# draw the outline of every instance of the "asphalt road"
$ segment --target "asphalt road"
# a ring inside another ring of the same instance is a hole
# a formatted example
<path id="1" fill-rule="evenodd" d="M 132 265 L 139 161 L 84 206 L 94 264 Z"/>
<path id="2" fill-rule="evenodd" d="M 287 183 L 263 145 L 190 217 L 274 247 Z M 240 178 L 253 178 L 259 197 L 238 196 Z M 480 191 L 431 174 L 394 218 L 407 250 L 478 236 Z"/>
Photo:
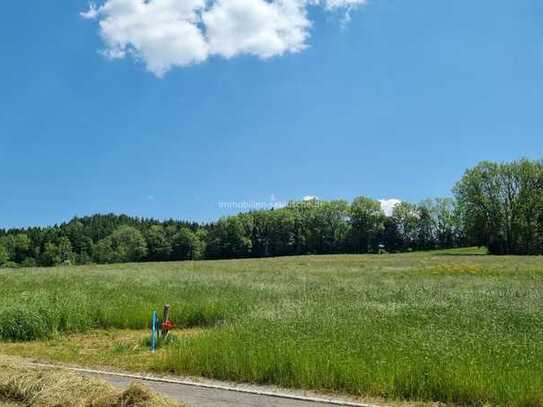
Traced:
<path id="1" fill-rule="evenodd" d="M 287 397 L 256 394 L 208 387 L 201 387 L 177 383 L 168 383 L 153 381 L 139 380 L 159 394 L 167 398 L 181 402 L 190 407 L 329 407 L 341 405 L 352 406 L 365 406 L 362 404 L 358 404 L 348 400 L 344 400 L 345 404 L 341 404 L 341 400 L 335 400 L 335 402 L 315 401 L 300 400 L 289 398 L 287 396 L 304 397 L 300 394 L 296 393 L 286 393 Z M 133 378 L 114 375 L 91 373 L 83 373 L 84 375 L 98 377 L 119 388 L 124 389 L 134 380 Z"/>

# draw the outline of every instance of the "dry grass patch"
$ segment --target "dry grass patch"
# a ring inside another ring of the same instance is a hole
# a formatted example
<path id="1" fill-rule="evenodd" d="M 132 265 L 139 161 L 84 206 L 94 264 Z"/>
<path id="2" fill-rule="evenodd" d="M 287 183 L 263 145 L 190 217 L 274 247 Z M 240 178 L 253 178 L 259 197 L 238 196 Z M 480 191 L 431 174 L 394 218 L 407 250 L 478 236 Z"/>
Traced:
<path id="1" fill-rule="evenodd" d="M 132 383 L 128 389 L 123 392 L 100 380 L 87 378 L 70 372 L 42 369 L 26 366 L 22 361 L 15 359 L 0 357 L 0 405 L 6 406 L 45 407 L 174 407 L 180 407 L 181 405 L 164 399 L 152 392 L 142 384 Z"/>

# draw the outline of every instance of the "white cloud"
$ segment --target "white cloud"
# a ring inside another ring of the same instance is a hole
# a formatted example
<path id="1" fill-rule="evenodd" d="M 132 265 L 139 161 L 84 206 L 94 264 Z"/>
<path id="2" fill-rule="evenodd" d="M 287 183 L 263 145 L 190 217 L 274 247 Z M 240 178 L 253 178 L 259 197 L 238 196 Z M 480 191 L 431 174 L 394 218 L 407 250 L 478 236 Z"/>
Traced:
<path id="1" fill-rule="evenodd" d="M 88 19 L 95 19 L 98 15 L 98 11 L 95 3 L 91 2 L 89 5 L 89 9 L 85 12 L 81 12 L 80 14 L 83 18 Z"/>
<path id="2" fill-rule="evenodd" d="M 306 10 L 298 0 L 279 0 L 272 2 L 264 0 L 218 0 L 202 17 L 206 30 L 211 54 L 216 54 L 228 58 L 243 54 L 251 54 L 264 59 L 290 52 L 297 52 L 303 50 L 306 46 L 307 31 L 310 24 L 306 17 Z"/>
<path id="3" fill-rule="evenodd" d="M 317 201 L 320 199 L 316 196 L 309 195 L 305 196 L 303 198 L 304 203 L 305 202 L 313 201 Z"/>
<path id="4" fill-rule="evenodd" d="M 394 208 L 402 202 L 401 200 L 397 199 L 383 199 L 378 201 L 380 202 L 382 208 L 385 213 L 386 216 L 392 216 Z"/>
<path id="5" fill-rule="evenodd" d="M 149 70 L 160 77 L 173 66 L 184 66 L 204 61 L 208 56 L 207 43 L 197 25 L 200 18 L 198 12 L 205 7 L 205 0 L 155 0 L 151 1 L 137 0 L 107 0 L 104 5 L 98 8 L 92 5 L 86 14 L 87 18 L 93 17 L 99 19 L 100 31 L 106 47 L 104 54 L 113 59 L 123 58 L 129 53 L 143 60 Z"/>
<path id="6" fill-rule="evenodd" d="M 83 18 L 97 20 L 105 47 L 103 54 L 113 59 L 124 58 L 128 55 L 144 62 L 148 70 L 160 77 L 175 66 L 182 67 L 203 62 L 212 56 L 230 58 L 244 54 L 253 55 L 263 59 L 301 51 L 306 48 L 311 24 L 307 15 L 307 7 L 320 5 L 329 11 L 343 9 L 347 13 L 353 8 L 365 3 L 366 0 L 105 0 L 101 6 L 91 3 L 88 10 L 80 14 Z"/>

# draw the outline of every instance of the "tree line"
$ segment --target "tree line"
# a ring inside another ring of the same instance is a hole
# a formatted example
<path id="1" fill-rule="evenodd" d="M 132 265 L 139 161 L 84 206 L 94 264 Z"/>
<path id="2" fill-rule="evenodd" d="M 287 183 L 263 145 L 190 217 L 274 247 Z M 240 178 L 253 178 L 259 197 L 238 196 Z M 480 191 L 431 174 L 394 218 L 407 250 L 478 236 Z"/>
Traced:
<path id="1" fill-rule="evenodd" d="M 543 254 L 543 161 L 533 161 L 525 159 L 508 163 L 496 163 L 486 161 L 467 171 L 462 179 L 455 185 L 454 192 L 462 215 L 465 232 L 470 239 L 470 243 L 488 247 L 490 253 L 494 254 L 537 255 Z"/>
<path id="2" fill-rule="evenodd" d="M 172 220 L 164 221 L 110 214 L 75 218 L 66 223 L 52 227 L 0 230 L 0 266 L 8 267 L 25 266 L 51 266 L 63 264 L 99 264 L 127 262 L 241 258 L 315 254 L 397 252 L 451 248 L 469 245 L 487 246 L 490 252 L 496 254 L 543 254 L 543 162 L 522 160 L 510 163 L 483 162 L 467 171 L 454 188 L 452 198 L 429 199 L 417 204 L 403 202 L 394 207 L 392 216 L 386 216 L 379 201 L 361 196 L 349 202 L 343 200 L 327 201 L 314 200 L 290 203 L 284 208 L 246 212 L 223 218 L 214 223 L 202 224 Z"/>
<path id="3" fill-rule="evenodd" d="M 361 197 L 350 203 L 343 200 L 291 202 L 284 208 L 254 211 L 224 218 L 212 224 L 200 224 L 170 220 L 164 222 L 112 214 L 75 218 L 67 223 L 51 227 L 0 231 L 0 264 L 7 266 L 50 266 L 62 264 L 118 263 L 125 262 L 239 258 L 313 254 L 350 253 L 375 253 L 382 249 L 393 252 L 462 246 L 461 231 L 453 199 L 427 200 L 418 205 L 403 202 L 395 208 L 392 216 L 386 217 L 379 201 Z"/>

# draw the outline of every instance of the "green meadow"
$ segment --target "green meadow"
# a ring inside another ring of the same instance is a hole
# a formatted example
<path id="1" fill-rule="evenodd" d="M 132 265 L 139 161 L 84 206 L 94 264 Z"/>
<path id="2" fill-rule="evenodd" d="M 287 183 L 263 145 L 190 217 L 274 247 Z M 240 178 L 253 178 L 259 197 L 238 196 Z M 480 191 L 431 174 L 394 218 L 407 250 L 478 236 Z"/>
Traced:
<path id="1" fill-rule="evenodd" d="M 148 327 L 152 310 L 161 310 L 165 303 L 171 304 L 173 321 L 177 327 L 177 338 L 150 361 L 149 370 L 246 382 L 270 384 L 394 400 L 436 401 L 458 405 L 543 406 L 543 257 L 491 257 L 476 249 L 448 251 L 389 255 L 352 255 L 292 257 L 250 260 L 123 264 L 117 265 L 0 270 L 0 338 L 6 347 L 15 342 L 43 342 L 87 332 L 125 329 L 142 330 Z M 181 335 L 189 328 L 199 334 Z"/>

